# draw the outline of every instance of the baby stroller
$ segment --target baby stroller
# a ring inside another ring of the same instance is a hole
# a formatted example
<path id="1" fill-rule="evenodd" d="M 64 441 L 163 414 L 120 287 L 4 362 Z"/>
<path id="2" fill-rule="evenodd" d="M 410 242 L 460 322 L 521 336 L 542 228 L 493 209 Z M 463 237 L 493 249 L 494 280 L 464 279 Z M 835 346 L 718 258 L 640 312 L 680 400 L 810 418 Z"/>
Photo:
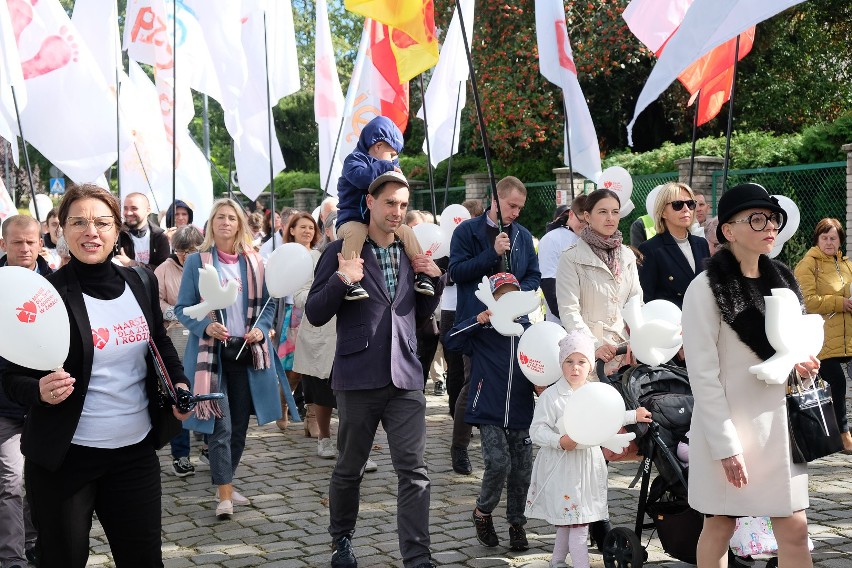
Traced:
<path id="1" fill-rule="evenodd" d="M 647 551 L 641 543 L 643 529 L 655 529 L 664 550 L 670 557 L 695 565 L 697 543 L 703 524 L 703 515 L 689 507 L 687 496 L 688 467 L 676 458 L 677 444 L 686 439 L 690 426 L 693 407 L 693 399 L 686 369 L 673 365 L 649 366 L 641 364 L 606 378 L 599 368 L 598 376 L 620 391 L 628 410 L 643 406 L 653 413 L 653 423 L 628 426 L 628 430 L 635 433 L 641 461 L 639 469 L 630 487 L 641 481 L 635 527 L 633 531 L 623 527 L 616 527 L 609 532 L 604 540 L 602 553 L 605 567 L 610 568 L 640 568 L 647 559 Z M 729 567 L 751 566 L 750 562 L 735 556 L 729 552 Z M 658 473 L 652 482 L 652 464 Z M 645 522 L 646 513 L 651 522 Z M 767 567 L 773 566 L 774 558 Z"/>

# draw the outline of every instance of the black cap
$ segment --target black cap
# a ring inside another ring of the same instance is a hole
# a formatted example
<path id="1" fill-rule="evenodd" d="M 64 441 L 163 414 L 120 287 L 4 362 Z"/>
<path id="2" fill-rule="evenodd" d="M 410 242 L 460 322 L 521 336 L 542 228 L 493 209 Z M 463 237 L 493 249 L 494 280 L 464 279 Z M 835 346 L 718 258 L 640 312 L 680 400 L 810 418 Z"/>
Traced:
<path id="1" fill-rule="evenodd" d="M 778 230 L 780 231 L 786 223 L 787 213 L 781 206 L 776 198 L 769 195 L 768 191 L 761 185 L 753 183 L 744 183 L 736 186 L 724 193 L 720 199 L 717 210 L 718 214 L 718 225 L 716 229 L 716 235 L 719 243 L 728 242 L 722 232 L 722 225 L 729 222 L 735 214 L 745 210 L 754 208 L 765 209 L 781 214 L 783 221 Z"/>

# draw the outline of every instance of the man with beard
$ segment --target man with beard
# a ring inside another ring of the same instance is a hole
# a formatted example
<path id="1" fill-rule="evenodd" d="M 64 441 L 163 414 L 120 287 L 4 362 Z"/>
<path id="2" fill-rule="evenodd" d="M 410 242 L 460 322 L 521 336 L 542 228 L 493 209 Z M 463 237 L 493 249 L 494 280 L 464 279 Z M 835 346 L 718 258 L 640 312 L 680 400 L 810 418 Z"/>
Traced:
<path id="1" fill-rule="evenodd" d="M 170 251 L 169 240 L 162 228 L 148 223 L 148 217 L 151 211 L 148 199 L 143 193 L 130 193 L 125 198 L 123 208 L 124 225 L 119 236 L 117 245 L 119 250 L 115 257 L 123 266 L 134 266 L 139 265 L 146 266 L 153 270 L 168 258 Z"/>

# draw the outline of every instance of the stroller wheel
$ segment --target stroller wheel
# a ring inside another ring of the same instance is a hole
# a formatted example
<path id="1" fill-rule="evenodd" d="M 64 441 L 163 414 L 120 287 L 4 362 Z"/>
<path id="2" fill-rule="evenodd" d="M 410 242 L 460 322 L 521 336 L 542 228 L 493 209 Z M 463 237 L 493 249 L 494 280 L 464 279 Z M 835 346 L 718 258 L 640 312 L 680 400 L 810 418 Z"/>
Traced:
<path id="1" fill-rule="evenodd" d="M 743 558 L 736 555 L 729 548 L 728 555 L 728 566 L 731 568 L 750 568 L 755 566 L 755 561 L 749 557 L 747 558 Z"/>
<path id="2" fill-rule="evenodd" d="M 622 527 L 618 527 L 611 530 L 604 539 L 603 550 L 603 559 L 605 568 L 641 568 L 644 561 L 644 550 L 638 536 L 630 530 Z"/>

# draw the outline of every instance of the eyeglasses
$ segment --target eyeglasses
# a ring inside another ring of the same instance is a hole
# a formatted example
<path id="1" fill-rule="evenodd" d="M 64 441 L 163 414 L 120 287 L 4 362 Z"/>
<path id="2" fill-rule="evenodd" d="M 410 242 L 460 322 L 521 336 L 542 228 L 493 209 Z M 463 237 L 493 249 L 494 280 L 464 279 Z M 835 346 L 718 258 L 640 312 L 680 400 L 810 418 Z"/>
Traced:
<path id="1" fill-rule="evenodd" d="M 741 223 L 748 223 L 752 230 L 757 232 L 764 231 L 770 221 L 772 222 L 776 230 L 781 228 L 784 224 L 785 218 L 783 214 L 774 212 L 768 215 L 762 212 L 755 212 L 742 219 L 731 221 L 728 222 L 732 224 Z"/>
<path id="2" fill-rule="evenodd" d="M 684 205 L 688 207 L 689 210 L 695 210 L 697 205 L 695 200 L 689 199 L 691 200 L 676 200 L 669 203 L 674 211 L 679 211 L 683 209 Z"/>
<path id="3" fill-rule="evenodd" d="M 99 233 L 104 233 L 110 231 L 115 225 L 115 219 L 111 216 L 101 216 L 92 218 L 80 217 L 67 217 L 67 225 L 69 232 L 82 232 L 86 230 L 90 224 L 94 224 L 95 229 Z"/>
<path id="4" fill-rule="evenodd" d="M 193 248 L 191 249 L 175 249 L 175 254 L 182 255 L 188 255 L 197 252 L 198 248 Z"/>

